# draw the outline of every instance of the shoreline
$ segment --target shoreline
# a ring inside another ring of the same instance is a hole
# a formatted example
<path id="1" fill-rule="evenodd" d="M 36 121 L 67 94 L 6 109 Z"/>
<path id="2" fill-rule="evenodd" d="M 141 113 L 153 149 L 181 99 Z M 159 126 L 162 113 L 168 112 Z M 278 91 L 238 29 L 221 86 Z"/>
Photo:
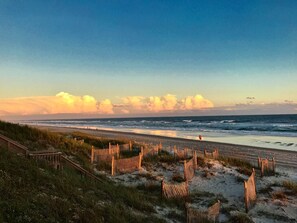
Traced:
<path id="1" fill-rule="evenodd" d="M 246 160 L 253 164 L 257 164 L 257 156 L 270 158 L 270 157 L 274 156 L 278 165 L 283 166 L 281 167 L 297 168 L 297 152 L 293 151 L 258 147 L 254 146 L 249 146 L 236 144 L 207 141 L 200 141 L 192 139 L 179 138 L 166 136 L 144 134 L 109 130 L 91 129 L 79 128 L 50 126 L 30 125 L 31 126 L 39 129 L 46 130 L 52 132 L 69 133 L 77 131 L 90 135 L 99 137 L 112 138 L 120 138 L 127 139 L 139 142 L 156 144 L 160 142 L 166 147 L 172 147 L 175 145 L 178 147 L 187 147 L 195 149 L 202 153 L 204 149 L 208 150 L 219 149 L 220 155 L 238 158 Z"/>

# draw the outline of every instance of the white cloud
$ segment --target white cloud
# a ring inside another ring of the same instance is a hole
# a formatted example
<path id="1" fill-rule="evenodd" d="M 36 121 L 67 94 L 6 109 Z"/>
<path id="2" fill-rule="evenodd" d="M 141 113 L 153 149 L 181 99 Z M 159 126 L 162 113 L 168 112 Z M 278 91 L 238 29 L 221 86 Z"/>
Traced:
<path id="1" fill-rule="evenodd" d="M 205 99 L 200 95 L 193 96 L 189 96 L 180 100 L 178 100 L 176 96 L 171 94 L 167 94 L 163 96 L 152 96 L 148 97 L 136 96 L 131 96 L 122 98 L 122 100 L 127 109 L 134 110 L 141 110 L 146 113 L 147 111 L 154 112 L 174 111 L 181 110 L 196 110 L 208 108 L 213 108 L 213 103 L 209 100 Z"/>
<path id="2" fill-rule="evenodd" d="M 88 95 L 82 96 L 76 96 L 65 92 L 61 92 L 54 96 L 28 97 L 8 99 L 0 99 L 0 115 L 22 115 L 45 114 L 72 113 L 72 114 L 87 113 L 112 113 L 112 105 L 109 100 L 104 100 L 103 102 L 99 102 L 93 97 Z"/>

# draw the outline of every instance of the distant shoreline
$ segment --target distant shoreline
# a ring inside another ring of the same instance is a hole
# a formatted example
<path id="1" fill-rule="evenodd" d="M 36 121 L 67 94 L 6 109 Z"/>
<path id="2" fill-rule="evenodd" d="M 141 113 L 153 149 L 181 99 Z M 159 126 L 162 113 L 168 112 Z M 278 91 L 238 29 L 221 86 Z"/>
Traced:
<path id="1" fill-rule="evenodd" d="M 96 130 L 80 128 L 62 127 L 45 126 L 35 125 L 30 125 L 33 127 L 44 130 L 47 130 L 51 132 L 69 133 L 77 131 L 90 135 L 99 137 L 112 138 L 120 138 L 140 142 L 156 144 L 160 142 L 167 147 L 172 147 L 175 145 L 180 148 L 187 147 L 195 149 L 202 153 L 204 149 L 209 150 L 213 150 L 214 148 L 218 148 L 221 155 L 225 156 L 234 157 L 246 160 L 256 164 L 258 156 L 265 157 L 270 157 L 274 156 L 276 160 L 278 165 L 285 167 L 290 167 L 297 168 L 297 152 L 293 151 L 287 151 L 278 149 L 274 149 L 251 146 L 242 145 L 225 143 L 208 141 L 201 141 L 190 139 L 179 138 L 164 136 L 143 134 L 126 132 L 107 130 L 102 130 L 98 129 Z"/>

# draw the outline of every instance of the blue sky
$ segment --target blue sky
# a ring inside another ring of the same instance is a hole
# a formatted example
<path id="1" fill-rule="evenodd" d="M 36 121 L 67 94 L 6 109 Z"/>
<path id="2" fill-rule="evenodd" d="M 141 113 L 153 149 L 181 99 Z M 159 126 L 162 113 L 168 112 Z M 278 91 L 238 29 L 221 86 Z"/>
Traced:
<path id="1" fill-rule="evenodd" d="M 246 97 L 255 97 L 255 103 L 282 103 L 286 101 L 295 102 L 297 93 L 297 1 L 291 1 L 83 1 L 16 1 L 0 0 L 0 98 L 4 99 L 22 97 L 53 96 L 60 92 L 66 92 L 77 96 L 90 95 L 99 101 L 109 99 L 115 104 L 123 103 L 121 98 L 129 96 L 162 96 L 168 94 L 176 95 L 179 99 L 192 95 L 201 95 L 212 102 L 215 107 L 230 106 L 247 102 Z"/>

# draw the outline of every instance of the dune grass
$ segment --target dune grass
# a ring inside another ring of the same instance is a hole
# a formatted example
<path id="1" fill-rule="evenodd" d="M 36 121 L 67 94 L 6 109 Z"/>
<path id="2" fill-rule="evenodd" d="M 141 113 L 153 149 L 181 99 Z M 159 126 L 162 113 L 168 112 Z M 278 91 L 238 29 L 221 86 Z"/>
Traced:
<path id="1" fill-rule="evenodd" d="M 75 171 L 65 166 L 63 171 L 58 171 L 51 168 L 44 162 L 27 159 L 26 157 L 21 157 L 7 150 L 7 149 L 0 146 L 0 222 L 164 222 L 163 220 L 156 217 L 154 206 L 157 203 L 155 197 L 138 189 L 117 185 L 101 175 L 102 182 L 96 182 L 83 177 Z M 0 133 L 22 144 L 25 144 L 30 150 L 38 150 L 45 149 L 44 146 L 52 146 L 58 150 L 70 155 L 76 160 L 80 160 L 89 163 L 88 154 L 90 146 L 86 143 L 79 145 L 74 140 L 68 139 L 64 136 L 59 134 L 42 131 L 32 128 L 4 122 L 0 122 Z M 30 146 L 32 142 L 35 146 Z"/>
<path id="2" fill-rule="evenodd" d="M 221 161 L 224 165 L 233 166 L 237 167 L 237 171 L 240 173 L 248 176 L 251 175 L 253 167 L 250 163 L 244 160 L 236 158 L 228 157 L 224 157 L 220 156 L 219 161 Z"/>

